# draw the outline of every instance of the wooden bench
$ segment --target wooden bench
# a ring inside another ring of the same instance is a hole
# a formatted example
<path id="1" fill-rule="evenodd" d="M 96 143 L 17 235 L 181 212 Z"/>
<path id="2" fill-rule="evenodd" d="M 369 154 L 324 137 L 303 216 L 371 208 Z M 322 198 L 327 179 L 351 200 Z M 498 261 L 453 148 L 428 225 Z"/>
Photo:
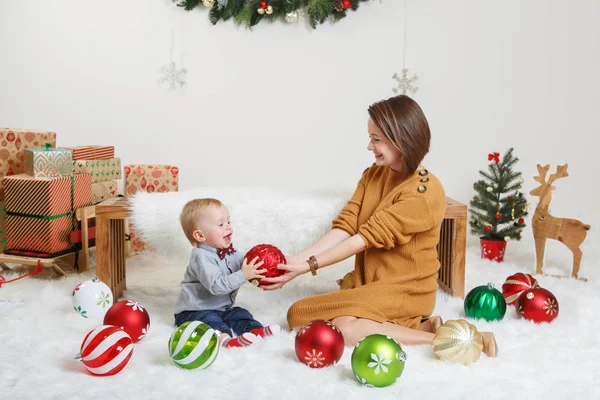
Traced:
<path id="1" fill-rule="evenodd" d="M 128 255 L 125 238 L 127 225 L 125 219 L 129 217 L 130 209 L 130 203 L 121 197 L 107 200 L 96 205 L 95 213 L 96 221 L 96 273 L 99 279 L 109 286 L 115 299 L 119 298 L 126 287 L 126 259 Z M 453 199 L 448 198 L 445 216 L 441 229 L 440 241 L 438 245 L 438 257 L 440 264 L 438 283 L 443 290 L 454 296 L 464 297 L 467 206 Z"/>
<path id="2" fill-rule="evenodd" d="M 466 241 L 467 227 L 467 206 L 451 198 L 447 198 L 447 206 L 443 222 L 441 227 L 440 240 L 437 248 L 440 267 L 438 279 L 438 283 L 442 289 L 452 295 L 464 298 L 465 286 Z"/>

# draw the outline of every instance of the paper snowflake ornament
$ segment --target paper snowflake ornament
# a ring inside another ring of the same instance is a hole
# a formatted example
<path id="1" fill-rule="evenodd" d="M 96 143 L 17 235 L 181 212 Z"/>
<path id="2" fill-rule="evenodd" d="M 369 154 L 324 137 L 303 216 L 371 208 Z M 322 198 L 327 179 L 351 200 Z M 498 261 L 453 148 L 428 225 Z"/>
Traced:
<path id="1" fill-rule="evenodd" d="M 409 91 L 414 94 L 418 91 L 418 87 L 414 83 L 418 80 L 418 76 L 415 74 L 409 77 L 408 74 L 409 69 L 403 68 L 399 77 L 398 73 L 393 74 L 393 79 L 395 79 L 398 83 L 397 87 L 393 88 L 393 93 L 400 93 L 405 94 Z"/>
<path id="2" fill-rule="evenodd" d="M 185 77 L 187 70 L 184 68 L 179 69 L 175 62 L 171 62 L 165 66 L 160 69 L 161 77 L 158 81 L 160 85 L 161 84 L 167 82 L 169 85 L 170 89 L 175 89 L 178 84 L 180 88 L 186 84 Z"/>

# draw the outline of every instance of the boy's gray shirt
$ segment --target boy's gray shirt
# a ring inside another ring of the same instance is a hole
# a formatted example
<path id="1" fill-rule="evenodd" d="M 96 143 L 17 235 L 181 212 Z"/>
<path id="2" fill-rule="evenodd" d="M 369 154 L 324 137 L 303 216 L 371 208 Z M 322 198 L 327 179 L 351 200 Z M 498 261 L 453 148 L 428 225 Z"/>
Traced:
<path id="1" fill-rule="evenodd" d="M 244 256 L 241 252 L 237 251 L 232 254 L 228 254 L 221 260 L 217 253 L 217 249 L 200 243 L 197 247 L 193 248 L 190 261 L 181 284 L 181 290 L 175 306 L 175 314 L 185 311 L 216 310 L 223 310 L 233 305 L 239 288 L 245 283 L 246 279 L 241 270 Z"/>

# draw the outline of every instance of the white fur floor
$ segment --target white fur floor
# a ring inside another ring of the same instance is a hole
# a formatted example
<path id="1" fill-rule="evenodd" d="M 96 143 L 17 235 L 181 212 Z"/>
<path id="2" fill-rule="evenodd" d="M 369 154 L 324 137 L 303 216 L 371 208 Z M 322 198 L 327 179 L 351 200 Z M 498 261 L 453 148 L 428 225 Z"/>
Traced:
<path id="1" fill-rule="evenodd" d="M 560 305 L 560 315 L 552 324 L 538 325 L 516 318 L 514 307 L 510 306 L 504 320 L 493 323 L 474 321 L 479 330 L 494 330 L 500 350 L 498 359 L 483 357 L 469 367 L 437 361 L 430 346 L 403 346 L 409 357 L 402 378 L 392 388 L 362 388 L 355 379 L 350 366 L 351 348 L 347 347 L 340 364 L 326 369 L 312 370 L 297 361 L 294 351 L 294 339 L 291 332 L 263 341 L 250 348 L 222 350 L 213 365 L 205 370 L 188 371 L 179 369 L 169 360 L 167 342 L 173 329 L 172 309 L 186 261 L 149 254 L 140 255 L 129 260 L 125 298 L 141 302 L 149 311 L 152 320 L 149 335 L 135 347 L 131 363 L 114 377 L 95 377 L 88 374 L 83 365 L 73 360 L 87 332 L 98 326 L 101 322 L 83 319 L 71 307 L 71 291 L 78 283 L 94 277 L 94 268 L 86 273 L 53 280 L 28 277 L 0 288 L 0 399 L 140 399 L 191 398 L 214 399 L 247 398 L 308 398 L 313 399 L 364 398 L 423 399 L 600 399 L 600 327 L 597 310 L 600 303 L 600 273 L 596 268 L 600 255 L 587 253 L 584 258 L 581 274 L 591 279 L 587 282 L 541 276 L 540 284 L 555 293 Z M 336 289 L 335 279 L 351 268 L 352 261 L 320 271 L 317 278 L 305 275 L 280 291 L 264 292 L 247 285 L 242 288 L 238 297 L 239 305 L 248 307 L 263 324 L 277 323 L 286 326 L 285 315 L 290 304 L 301 297 Z M 467 289 L 492 281 L 499 289 L 507 276 L 516 272 L 532 272 L 533 254 L 508 250 L 506 263 L 501 264 L 480 260 L 476 248 L 470 248 L 467 258 Z M 446 320 L 464 317 L 462 300 L 439 292 L 436 312 Z M 569 274 L 569 254 L 547 261 L 546 274 Z M 17 274 L 2 272 L 8 280 Z"/>

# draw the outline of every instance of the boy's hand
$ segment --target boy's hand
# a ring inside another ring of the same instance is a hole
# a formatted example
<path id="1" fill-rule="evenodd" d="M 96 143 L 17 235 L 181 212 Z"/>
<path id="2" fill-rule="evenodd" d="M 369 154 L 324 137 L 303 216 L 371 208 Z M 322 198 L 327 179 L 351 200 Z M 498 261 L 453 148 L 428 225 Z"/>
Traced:
<path id="1" fill-rule="evenodd" d="M 264 269 L 257 269 L 265 263 L 262 261 L 256 264 L 254 263 L 258 260 L 258 256 L 248 263 L 245 257 L 241 268 L 242 272 L 248 282 L 255 279 L 260 279 L 264 277 L 263 274 L 267 271 Z"/>

